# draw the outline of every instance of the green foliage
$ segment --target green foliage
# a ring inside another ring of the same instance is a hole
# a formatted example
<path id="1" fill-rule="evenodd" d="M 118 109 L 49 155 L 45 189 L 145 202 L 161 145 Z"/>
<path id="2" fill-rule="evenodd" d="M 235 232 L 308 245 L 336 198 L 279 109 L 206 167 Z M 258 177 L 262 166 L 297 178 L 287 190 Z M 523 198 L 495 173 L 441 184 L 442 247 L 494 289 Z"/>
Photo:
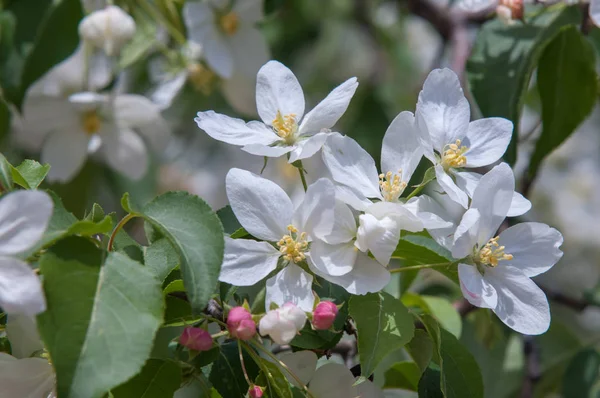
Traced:
<path id="1" fill-rule="evenodd" d="M 114 398 L 156 398 L 171 397 L 180 386 L 181 380 L 181 369 L 178 364 L 172 361 L 159 359 L 149 359 L 146 363 L 139 374 L 134 377 L 124 384 L 112 390 L 111 392 Z"/>
<path id="2" fill-rule="evenodd" d="M 422 372 L 418 365 L 414 362 L 404 361 L 406 362 L 399 362 L 391 366 L 385 373 L 385 379 L 384 388 L 397 388 L 412 391 L 418 391 L 418 387 Z"/>
<path id="3" fill-rule="evenodd" d="M 154 242 L 148 247 L 144 248 L 144 264 L 153 271 L 153 272 L 160 281 L 164 281 L 166 277 L 170 274 L 172 270 L 179 266 L 179 257 L 173 246 L 165 237 Z"/>
<path id="4" fill-rule="evenodd" d="M 598 93 L 598 77 L 596 73 L 596 54 L 594 48 L 575 27 L 569 27 L 564 29 L 548 44 L 540 58 L 537 76 L 537 85 L 541 99 L 543 128 L 531 159 L 528 172 L 531 178 L 535 176 L 543 158 L 564 142 L 587 117 L 591 112 L 595 104 Z"/>
<path id="5" fill-rule="evenodd" d="M 26 189 L 37 189 L 44 180 L 50 169 L 50 164 L 41 165 L 38 161 L 26 159 L 19 166 L 11 168 L 12 176 L 15 183 Z"/>
<path id="6" fill-rule="evenodd" d="M 391 352 L 402 347 L 412 339 L 414 332 L 414 326 L 412 317 L 405 306 L 396 298 L 384 292 L 372 293 L 363 296 L 354 296 L 350 299 L 349 308 L 350 315 L 355 321 L 358 334 L 358 349 L 361 354 L 360 360 L 362 375 L 367 377 L 371 375 L 379 363 Z"/>
<path id="7" fill-rule="evenodd" d="M 579 26 L 582 17 L 578 7 L 574 6 L 553 11 L 542 12 L 528 19 L 526 24 L 507 25 L 499 19 L 486 23 L 478 34 L 474 49 L 467 63 L 467 74 L 472 92 L 481 112 L 484 117 L 505 117 L 514 123 L 513 138 L 503 158 L 511 164 L 515 164 L 517 154 L 517 145 L 520 117 L 532 73 L 538 64 L 538 60 L 544 48 L 560 30 L 564 26 L 572 25 Z"/>
<path id="8" fill-rule="evenodd" d="M 439 297 L 422 295 L 418 295 L 410 293 L 407 293 L 402 296 L 402 303 L 409 307 L 417 307 L 425 313 L 434 317 L 439 322 L 442 327 L 451 333 L 457 338 L 460 338 L 462 327 L 462 321 L 460 316 L 452 304 L 447 300 Z"/>
<path id="9" fill-rule="evenodd" d="M 600 370 L 600 355 L 595 349 L 587 349 L 578 353 L 569 364 L 563 379 L 563 398 L 590 397 L 592 388 L 596 384 Z"/>
<path id="10" fill-rule="evenodd" d="M 256 380 L 256 384 L 262 386 L 267 386 L 265 393 L 267 397 L 278 398 L 293 398 L 293 394 L 289 383 L 279 366 L 272 362 L 265 360 L 261 360 L 259 366 L 261 370 L 259 375 Z"/>
<path id="11" fill-rule="evenodd" d="M 221 345 L 220 357 L 212 366 L 209 379 L 217 391 L 224 397 L 241 397 L 245 395 L 249 387 L 243 375 L 237 344 L 237 342 L 229 342 Z M 251 380 L 255 379 L 259 372 L 259 368 L 248 354 L 244 352 L 243 355 L 246 370 Z"/>
<path id="12" fill-rule="evenodd" d="M 140 371 L 150 352 L 155 333 L 162 322 L 163 302 L 159 283 L 151 273 L 141 265 L 118 253 L 112 253 L 103 261 L 104 254 L 92 244 L 82 238 L 67 238 L 56 245 L 40 259 L 40 268 L 44 275 L 44 289 L 48 303 L 48 310 L 38 317 L 39 328 L 57 374 L 57 393 L 65 397 L 101 397 L 109 390 L 129 379 Z"/>
<path id="13" fill-rule="evenodd" d="M 8 191 L 12 190 L 13 186 L 13 179 L 11 171 L 12 167 L 6 158 L 0 153 L 0 184 L 2 189 Z"/>

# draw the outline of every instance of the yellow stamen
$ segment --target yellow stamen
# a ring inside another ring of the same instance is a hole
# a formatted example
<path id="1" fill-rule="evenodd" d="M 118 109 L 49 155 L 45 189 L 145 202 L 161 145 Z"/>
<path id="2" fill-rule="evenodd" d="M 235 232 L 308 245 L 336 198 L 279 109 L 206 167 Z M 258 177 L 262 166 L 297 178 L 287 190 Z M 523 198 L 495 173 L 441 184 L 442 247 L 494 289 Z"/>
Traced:
<path id="1" fill-rule="evenodd" d="M 192 63 L 187 66 L 188 78 L 190 82 L 196 90 L 201 92 L 206 95 L 209 95 L 211 91 L 211 84 L 214 80 L 215 76 L 214 72 L 201 64 L 197 63 Z"/>
<path id="2" fill-rule="evenodd" d="M 401 169 L 395 174 L 390 171 L 385 174 L 379 174 L 379 184 L 382 195 L 385 201 L 397 201 L 399 197 L 407 186 L 407 183 L 402 181 L 402 171 Z"/>
<path id="3" fill-rule="evenodd" d="M 290 233 L 288 235 L 284 235 L 277 243 L 278 246 L 283 258 L 287 261 L 292 261 L 296 263 L 302 261 L 306 258 L 304 252 L 308 249 L 307 235 L 304 231 L 298 235 L 298 229 L 290 224 L 287 228 Z"/>
<path id="4" fill-rule="evenodd" d="M 441 163 L 445 169 L 452 168 L 458 168 L 462 167 L 466 164 L 467 160 L 464 154 L 469 148 L 465 146 L 461 146 L 461 140 L 457 139 L 455 143 L 446 145 L 443 150 Z"/>
<path id="5" fill-rule="evenodd" d="M 222 16 L 219 21 L 220 26 L 224 33 L 230 36 L 234 35 L 238 31 L 239 25 L 239 18 L 237 14 L 233 12 L 229 12 L 229 13 Z"/>
<path id="6" fill-rule="evenodd" d="M 486 244 L 479 252 L 479 262 L 482 264 L 487 265 L 491 267 L 496 267 L 499 261 L 504 260 L 513 260 L 513 255 L 505 253 L 505 246 L 500 246 L 498 242 L 499 236 L 491 239 Z"/>
<path id="7" fill-rule="evenodd" d="M 92 135 L 96 133 L 100 130 L 101 125 L 101 121 L 97 114 L 95 110 L 89 110 L 91 111 L 86 111 L 83 115 L 82 119 L 83 129 L 87 134 Z"/>
<path id="8" fill-rule="evenodd" d="M 298 127 L 295 114 L 290 114 L 283 116 L 280 111 L 278 111 L 275 118 L 272 122 L 272 126 L 276 133 L 288 144 L 293 144 Z"/>

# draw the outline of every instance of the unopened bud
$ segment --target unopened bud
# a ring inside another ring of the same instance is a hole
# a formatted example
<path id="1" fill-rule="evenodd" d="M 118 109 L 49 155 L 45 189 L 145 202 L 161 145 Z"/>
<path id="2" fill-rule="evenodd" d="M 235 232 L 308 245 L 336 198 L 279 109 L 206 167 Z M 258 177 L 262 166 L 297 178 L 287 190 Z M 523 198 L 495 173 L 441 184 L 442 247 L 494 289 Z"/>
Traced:
<path id="1" fill-rule="evenodd" d="M 524 7 L 523 0 L 500 0 L 500 1 L 496 9 L 496 13 L 501 20 L 508 24 L 512 24 L 516 20 L 522 20 L 524 16 Z"/>
<path id="2" fill-rule="evenodd" d="M 263 396 L 263 388 L 259 386 L 254 385 L 252 386 L 251 386 L 248 392 L 249 397 L 252 398 L 259 398 Z"/>
<path id="3" fill-rule="evenodd" d="M 103 9 L 93 12 L 82 20 L 79 25 L 79 34 L 84 40 L 93 45 L 104 50 L 107 55 L 112 56 L 118 54 L 124 45 L 131 40 L 135 33 L 136 27 L 135 22 L 133 18 L 117 6 L 110 5 Z"/>
<path id="4" fill-rule="evenodd" d="M 227 320 L 227 326 L 231 336 L 243 340 L 250 340 L 256 333 L 256 325 L 252 318 L 251 313 L 245 308 L 240 306 L 232 309 L 229 312 Z"/>
<path id="5" fill-rule="evenodd" d="M 192 327 L 186 327 L 183 331 L 181 335 L 179 340 L 180 344 L 192 350 L 199 351 L 207 351 L 211 349 L 213 344 L 212 338 L 209 332 L 204 329 L 200 328 Z"/>
<path id="6" fill-rule="evenodd" d="M 334 322 L 338 312 L 338 308 L 333 302 L 329 301 L 321 301 L 316 307 L 313 313 L 313 318 L 312 323 L 315 329 L 320 330 L 327 330 L 331 328 Z"/>

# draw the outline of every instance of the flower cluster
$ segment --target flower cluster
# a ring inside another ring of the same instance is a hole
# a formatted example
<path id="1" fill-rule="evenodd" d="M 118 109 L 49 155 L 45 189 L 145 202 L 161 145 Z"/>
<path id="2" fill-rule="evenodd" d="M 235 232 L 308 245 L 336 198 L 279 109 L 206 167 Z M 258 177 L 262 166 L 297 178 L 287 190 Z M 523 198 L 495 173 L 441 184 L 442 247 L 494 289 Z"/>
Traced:
<path id="1" fill-rule="evenodd" d="M 500 163 L 484 175 L 476 172 L 499 162 L 512 138 L 513 123 L 503 118 L 486 118 L 470 122 L 470 106 L 453 71 L 446 69 L 433 70 L 425 81 L 414 113 L 403 111 L 392 121 L 383 139 L 380 171 L 371 156 L 353 139 L 331 129 L 346 110 L 357 87 L 356 79 L 351 78 L 335 89 L 304 118 L 304 100 L 301 87 L 293 73 L 279 62 L 270 61 L 258 72 L 256 100 L 261 121 L 246 122 L 210 111 L 197 113 L 196 124 L 211 137 L 241 147 L 244 151 L 267 157 L 286 156 L 298 169 L 303 181 L 310 180 L 303 199 L 295 205 L 281 187 L 265 178 L 242 169 L 231 169 L 226 179 L 227 194 L 234 214 L 248 235 L 243 238 L 226 237 L 226 254 L 219 280 L 238 286 L 254 285 L 266 277 L 266 314 L 260 321 L 260 332 L 280 344 L 288 343 L 304 325 L 306 318 L 303 312 L 313 312 L 313 327 L 320 330 L 330 328 L 338 308 L 321 303 L 317 307 L 312 285 L 317 276 L 342 287 L 352 294 L 361 295 L 382 290 L 390 280 L 389 263 L 403 233 L 427 233 L 452 253 L 465 298 L 475 306 L 492 309 L 506 325 L 524 334 L 541 334 L 549 327 L 550 315 L 545 295 L 530 278 L 548 270 L 561 258 L 562 234 L 544 224 L 524 223 L 504 229 L 505 218 L 522 215 L 530 209 L 531 203 L 516 191 L 513 172 L 507 164 Z M 406 195 L 413 174 L 420 162 L 431 162 L 430 178 Z M 324 166 L 313 175 L 306 175 L 300 160 L 319 157 Z M 418 195 L 424 187 L 427 193 Z"/>

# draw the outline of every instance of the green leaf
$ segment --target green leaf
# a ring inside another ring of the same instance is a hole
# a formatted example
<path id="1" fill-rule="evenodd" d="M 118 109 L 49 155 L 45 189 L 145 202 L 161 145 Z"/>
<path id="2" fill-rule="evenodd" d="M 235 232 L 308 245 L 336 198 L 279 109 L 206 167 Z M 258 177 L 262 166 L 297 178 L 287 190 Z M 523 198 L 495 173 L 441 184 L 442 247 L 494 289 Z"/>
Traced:
<path id="1" fill-rule="evenodd" d="M 406 362 L 398 362 L 385 372 L 385 382 L 383 388 L 394 388 L 403 389 L 411 391 L 417 391 L 422 372 L 418 365 L 414 362 L 404 361 Z"/>
<path id="2" fill-rule="evenodd" d="M 542 105 L 542 113 L 543 129 L 532 156 L 528 171 L 531 178 L 535 177 L 538 169 L 544 157 L 550 153 L 566 140 L 587 117 L 591 112 L 595 104 L 598 91 L 598 78 L 596 72 L 596 60 L 594 47 L 582 35 L 577 27 L 569 27 L 564 29 L 548 44 L 540 58 L 537 76 L 537 83 Z"/>
<path id="3" fill-rule="evenodd" d="M 172 270 L 179 266 L 179 257 L 173 246 L 167 239 L 163 238 L 154 242 L 148 247 L 144 248 L 144 264 L 151 270 L 162 283 Z"/>
<path id="4" fill-rule="evenodd" d="M 452 333 L 455 337 L 460 338 L 462 327 L 462 321 L 460 316 L 450 301 L 443 298 L 433 296 L 419 295 L 412 293 L 405 293 L 402 297 L 403 304 L 409 307 L 418 307 L 426 313 L 434 317 L 441 325 L 445 329 Z"/>
<path id="5" fill-rule="evenodd" d="M 218 360 L 212 366 L 209 379 L 217 391 L 224 397 L 244 397 L 249 387 L 244 377 L 242 369 L 237 346 L 238 342 L 232 341 L 221 345 L 221 354 Z M 259 368 L 248 354 L 243 352 L 244 364 L 250 380 L 254 380 L 259 372 Z"/>
<path id="6" fill-rule="evenodd" d="M 173 361 L 158 359 L 149 359 L 143 367 L 141 372 L 126 383 L 112 390 L 111 392 L 115 398 L 157 398 L 172 397 L 176 390 L 180 388 L 181 380 L 181 368 Z"/>
<path id="7" fill-rule="evenodd" d="M 196 196 L 183 192 L 170 192 L 157 197 L 142 208 L 141 215 L 164 235 L 173 246 L 179 255 L 181 271 L 188 296 L 193 309 L 197 314 L 203 310 L 216 287 L 224 252 L 224 239 L 223 228 L 217 216 L 203 200 Z"/>
<path id="8" fill-rule="evenodd" d="M 126 381 L 138 373 L 149 356 L 155 334 L 162 322 L 163 304 L 160 284 L 152 274 L 140 264 L 119 253 L 110 253 L 102 267 L 103 253 L 88 241 L 81 238 L 66 238 L 50 249 L 40 260 L 40 268 L 43 275 L 43 285 L 48 304 L 48 310 L 37 317 L 41 335 L 50 354 L 57 377 L 57 394 L 62 397 L 94 398 L 101 397 L 109 390 Z"/>
<path id="9" fill-rule="evenodd" d="M 267 386 L 266 392 L 268 397 L 277 398 L 293 398 L 293 394 L 290 385 L 287 380 L 281 369 L 275 364 L 266 360 L 262 360 L 260 365 L 261 371 L 256 381 L 256 385 Z"/>
<path id="10" fill-rule="evenodd" d="M 526 24 L 507 25 L 498 18 L 486 23 L 478 33 L 475 45 L 467 64 L 467 75 L 472 93 L 484 117 L 505 117 L 514 123 L 513 138 L 504 156 L 505 160 L 511 164 L 515 163 L 517 155 L 517 145 L 520 117 L 532 73 L 537 65 L 537 61 L 545 46 L 564 25 L 580 25 L 582 18 L 578 6 L 566 7 L 556 11 L 545 11 L 527 20 Z"/>
<path id="11" fill-rule="evenodd" d="M 14 181 L 22 187 L 26 189 L 37 189 L 44 180 L 50 169 L 50 164 L 41 165 L 38 161 L 26 159 L 20 165 L 15 168 L 13 167 L 11 171 Z"/>
<path id="12" fill-rule="evenodd" d="M 578 353 L 569 364 L 563 378 L 563 398 L 572 398 L 589 397 L 593 386 L 597 382 L 600 369 L 600 355 L 595 349 L 587 349 Z"/>
<path id="13" fill-rule="evenodd" d="M 0 142 L 4 140 L 4 139 L 8 134 L 10 130 L 11 124 L 11 114 L 7 104 L 1 97 L 0 99 Z M 2 20 L 0 20 L 0 25 L 2 25 Z"/>
<path id="14" fill-rule="evenodd" d="M 11 172 L 12 166 L 4 156 L 4 155 L 0 154 L 0 188 L 5 191 L 9 191 L 13 189 L 13 185 L 12 170 Z"/>
<path id="15" fill-rule="evenodd" d="M 408 352 L 413 360 L 419 367 L 421 371 L 425 371 L 432 358 L 433 354 L 433 342 L 431 338 L 427 332 L 421 329 L 417 329 L 412 340 L 407 344 L 406 348 Z"/>
<path id="16" fill-rule="evenodd" d="M 124 47 L 121 52 L 121 57 L 119 61 L 119 67 L 123 69 L 127 68 L 148 55 L 156 43 L 156 32 L 157 28 L 155 24 L 143 16 L 142 18 L 136 18 L 136 29 L 134 37 Z"/>
<path id="17" fill-rule="evenodd" d="M 454 261 L 450 252 L 445 248 L 441 246 L 430 237 L 417 234 L 407 234 L 402 236 L 392 257 L 403 261 L 403 266 L 408 266 L 428 264 L 450 263 Z M 457 284 L 459 284 L 457 266 L 456 264 L 450 265 L 446 267 L 441 267 L 431 268 L 446 276 Z"/>
<path id="18" fill-rule="evenodd" d="M 367 377 L 371 375 L 379 363 L 391 352 L 402 347 L 412 339 L 414 334 L 414 326 L 413 319 L 406 307 L 399 300 L 384 292 L 372 293 L 362 296 L 354 296 L 350 299 L 349 308 L 350 315 L 355 321 L 358 334 L 358 346 L 362 375 Z"/>
<path id="19" fill-rule="evenodd" d="M 83 16 L 83 10 L 80 0 L 61 0 L 53 4 L 39 30 L 32 50 L 26 58 L 21 79 L 20 95 L 12 101 L 20 108 L 23 97 L 29 86 L 41 77 L 55 65 L 61 62 L 73 53 L 79 44 L 78 25 Z"/>
<path id="20" fill-rule="evenodd" d="M 428 367 L 423 374 L 420 379 L 418 385 L 418 394 L 419 398 L 444 398 L 445 396 L 442 392 L 440 383 L 441 375 L 440 370 L 437 366 L 432 364 L 432 366 Z"/>
<path id="21" fill-rule="evenodd" d="M 223 226 L 225 233 L 232 234 L 238 230 L 242 227 L 232 210 L 231 206 L 227 205 L 216 212 Z"/>
<path id="22" fill-rule="evenodd" d="M 176 280 L 171 282 L 164 288 L 163 293 L 164 295 L 174 292 L 183 292 L 185 291 L 184 284 L 182 280 Z"/>

